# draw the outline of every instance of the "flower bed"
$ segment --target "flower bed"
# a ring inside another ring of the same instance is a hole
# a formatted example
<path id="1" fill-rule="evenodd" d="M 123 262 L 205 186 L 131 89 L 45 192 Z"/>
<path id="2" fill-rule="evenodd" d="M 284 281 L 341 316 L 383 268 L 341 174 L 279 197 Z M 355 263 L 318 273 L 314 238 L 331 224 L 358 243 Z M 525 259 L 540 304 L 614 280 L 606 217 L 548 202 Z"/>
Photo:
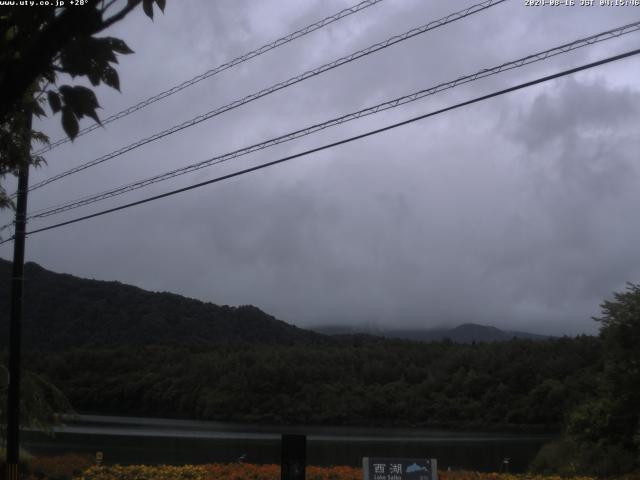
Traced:
<path id="1" fill-rule="evenodd" d="M 86 470 L 77 480 L 212 480 L 217 479 L 240 480 L 280 480 L 280 465 L 232 464 L 210 464 L 208 465 L 162 466 L 118 466 L 101 467 L 93 466 Z M 330 467 L 319 467 L 309 466 L 306 470 L 306 480 L 362 480 L 362 469 L 344 466 Z"/>
<path id="2" fill-rule="evenodd" d="M 160 466 L 126 466 L 90 467 L 76 480 L 216 480 L 220 479 L 237 480 L 280 480 L 280 465 L 232 464 L 208 464 L 210 465 Z M 464 471 L 441 471 L 439 475 L 439 480 L 596 480 L 590 477 L 577 477 L 565 478 L 557 476 L 546 476 L 523 474 L 484 473 Z M 306 480 L 362 480 L 362 469 L 344 466 L 324 467 L 309 466 L 306 470 Z M 640 480 L 640 475 L 630 475 L 618 480 Z"/>

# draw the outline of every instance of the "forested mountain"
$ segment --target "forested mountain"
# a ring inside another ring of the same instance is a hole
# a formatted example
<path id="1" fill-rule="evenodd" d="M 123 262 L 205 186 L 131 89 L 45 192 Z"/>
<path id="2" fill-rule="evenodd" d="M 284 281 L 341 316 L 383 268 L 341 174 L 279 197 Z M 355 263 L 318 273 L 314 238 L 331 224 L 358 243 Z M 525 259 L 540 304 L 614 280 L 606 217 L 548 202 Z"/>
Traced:
<path id="1" fill-rule="evenodd" d="M 569 411 L 595 389 L 595 382 L 602 369 L 601 339 L 594 337 L 562 338 L 538 340 L 520 339 L 489 343 L 421 342 L 364 335 L 327 336 L 289 326 L 254 307 L 219 306 L 167 293 L 152 293 L 116 282 L 87 280 L 48 271 L 30 262 L 25 269 L 24 365 L 57 384 L 80 412 L 268 422 L 340 424 L 434 425 L 485 428 L 558 429 Z M 10 264 L 0 260 L 1 338 L 6 339 Z"/>
<path id="2" fill-rule="evenodd" d="M 76 347 L 107 347 L 111 346 L 163 344 L 204 345 L 223 345 L 241 343 L 293 344 L 321 342 L 325 339 L 322 335 L 292 326 L 271 316 L 252 306 L 229 307 L 211 304 L 169 293 L 156 293 L 120 283 L 83 279 L 70 275 L 51 272 L 29 261 L 25 266 L 23 343 L 26 350 L 60 350 Z M 7 338 L 11 271 L 11 262 L 0 259 L 0 338 Z"/>

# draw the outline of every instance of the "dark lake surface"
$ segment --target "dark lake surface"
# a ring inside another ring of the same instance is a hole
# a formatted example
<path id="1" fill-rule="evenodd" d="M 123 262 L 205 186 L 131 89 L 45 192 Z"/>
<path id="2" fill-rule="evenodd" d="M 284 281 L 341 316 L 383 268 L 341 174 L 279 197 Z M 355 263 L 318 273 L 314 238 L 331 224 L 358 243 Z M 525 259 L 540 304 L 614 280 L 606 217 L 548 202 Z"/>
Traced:
<path id="1" fill-rule="evenodd" d="M 421 457 L 436 458 L 440 469 L 470 469 L 482 471 L 499 471 L 504 468 L 504 459 L 509 457 L 509 470 L 513 472 L 524 471 L 541 446 L 554 437 L 550 435 L 505 434 L 424 429 L 355 427 L 278 426 L 127 417 L 80 415 L 66 422 L 53 439 L 39 432 L 26 432 L 22 434 L 23 446 L 34 454 L 57 454 L 71 452 L 94 454 L 98 451 L 104 452 L 104 463 L 137 464 L 190 464 L 221 462 L 235 462 L 244 454 L 248 463 L 280 463 L 280 436 L 284 433 L 307 434 L 307 464 L 320 466 L 337 465 L 361 466 L 362 457 Z"/>

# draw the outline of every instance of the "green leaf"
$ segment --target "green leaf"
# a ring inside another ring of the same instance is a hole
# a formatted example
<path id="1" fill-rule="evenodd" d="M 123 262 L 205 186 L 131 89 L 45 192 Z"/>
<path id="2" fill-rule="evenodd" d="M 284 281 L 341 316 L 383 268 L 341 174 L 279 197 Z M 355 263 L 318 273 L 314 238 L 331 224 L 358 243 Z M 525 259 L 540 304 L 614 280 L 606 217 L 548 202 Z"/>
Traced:
<path id="1" fill-rule="evenodd" d="M 46 116 L 46 114 L 39 104 L 37 102 L 33 102 L 31 109 L 32 113 L 38 117 Z"/>
<path id="2" fill-rule="evenodd" d="M 58 94 L 56 92 L 52 91 L 48 91 L 47 94 L 49 104 L 51 109 L 54 114 L 61 110 L 62 107 L 60 98 Z"/>
<path id="3" fill-rule="evenodd" d="M 111 66 L 107 66 L 102 72 L 101 77 L 102 81 L 107 85 L 119 91 L 120 91 L 120 87 L 119 78 L 117 71 Z"/>
<path id="4" fill-rule="evenodd" d="M 77 86 L 71 87 L 67 85 L 63 85 L 59 89 L 64 102 L 63 110 L 68 109 L 79 119 L 86 115 L 93 119 L 100 124 L 99 118 L 95 110 L 100 107 L 94 92 L 90 89 L 82 86 Z"/>
<path id="5" fill-rule="evenodd" d="M 131 54 L 135 52 L 122 40 L 117 38 L 110 37 L 106 37 L 105 40 L 107 40 L 109 45 L 113 51 L 122 54 Z"/>
<path id="6" fill-rule="evenodd" d="M 39 131 L 32 131 L 31 136 L 32 140 L 47 145 L 51 142 L 49 142 L 49 137 L 45 134 Z"/>
<path id="7" fill-rule="evenodd" d="M 89 88 L 81 86 L 75 86 L 71 87 L 67 85 L 63 85 L 59 89 L 65 103 L 70 106 L 76 115 L 80 113 L 87 114 L 87 110 L 93 110 L 100 107 L 94 92 Z"/>
<path id="8" fill-rule="evenodd" d="M 87 71 L 87 76 L 93 86 L 95 86 L 99 85 L 101 76 L 98 72 L 94 71 L 89 71 L 88 73 Z"/>
<path id="9" fill-rule="evenodd" d="M 32 155 L 31 160 L 31 165 L 35 167 L 39 167 L 47 164 L 46 159 L 43 157 L 39 155 Z M 47 142 L 42 142 L 48 144 L 48 140 Z"/>
<path id="10" fill-rule="evenodd" d="M 149 18 L 153 19 L 153 0 L 143 0 L 143 8 L 144 12 Z"/>
<path id="11" fill-rule="evenodd" d="M 66 47 L 60 54 L 60 66 L 64 71 L 72 76 L 88 76 L 93 85 L 97 85 L 100 80 L 100 75 L 105 66 L 109 65 L 109 63 L 117 63 L 116 50 L 126 52 L 130 51 L 124 42 L 115 41 L 109 37 L 105 38 L 88 38 L 78 39 Z"/>
<path id="12" fill-rule="evenodd" d="M 166 0 L 155 0 L 156 3 L 162 12 L 164 13 L 164 11 L 166 4 Z"/>
<path id="13" fill-rule="evenodd" d="M 87 109 L 89 110 L 85 111 L 85 114 L 91 118 L 97 123 L 100 125 L 102 125 L 100 120 L 95 109 Z"/>
<path id="14" fill-rule="evenodd" d="M 69 106 L 65 106 L 62 111 L 62 125 L 65 132 L 71 140 L 74 140 L 77 135 L 79 131 L 79 125 L 75 115 L 73 111 Z"/>

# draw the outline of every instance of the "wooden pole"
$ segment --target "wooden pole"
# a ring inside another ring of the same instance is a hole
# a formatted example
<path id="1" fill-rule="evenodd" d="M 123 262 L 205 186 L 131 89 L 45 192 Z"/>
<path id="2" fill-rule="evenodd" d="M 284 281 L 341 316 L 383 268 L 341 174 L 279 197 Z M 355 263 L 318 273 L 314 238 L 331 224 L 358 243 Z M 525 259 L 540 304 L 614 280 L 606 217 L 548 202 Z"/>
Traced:
<path id="1" fill-rule="evenodd" d="M 20 419 L 21 343 L 23 285 L 27 200 L 29 176 L 31 125 L 31 113 L 27 113 L 27 117 L 25 131 L 27 136 L 25 144 L 25 155 L 21 162 L 19 169 L 17 199 L 15 218 L 14 246 L 12 271 L 11 294 L 9 359 L 8 372 L 9 370 L 7 407 L 7 431 L 6 452 L 7 480 L 16 480 L 20 479 L 19 462 L 19 451 L 20 447 L 19 434 Z"/>

